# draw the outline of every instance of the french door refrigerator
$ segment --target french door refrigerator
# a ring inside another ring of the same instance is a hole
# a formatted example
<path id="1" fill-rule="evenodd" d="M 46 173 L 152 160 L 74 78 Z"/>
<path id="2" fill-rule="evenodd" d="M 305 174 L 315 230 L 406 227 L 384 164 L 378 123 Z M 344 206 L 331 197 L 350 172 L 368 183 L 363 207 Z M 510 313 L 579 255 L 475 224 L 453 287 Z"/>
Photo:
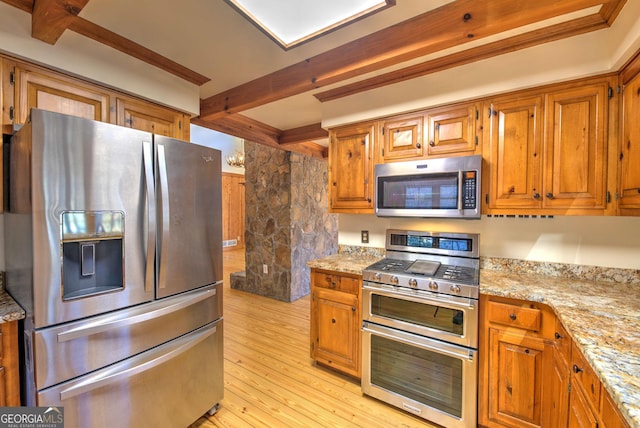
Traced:
<path id="1" fill-rule="evenodd" d="M 221 156 L 218 150 L 117 126 L 35 109 L 31 110 L 30 121 L 11 138 L 8 165 L 9 192 L 5 216 L 6 289 L 26 310 L 23 332 L 23 406 L 64 406 L 65 427 L 184 427 L 208 411 L 214 412 L 223 395 L 222 247 L 221 204 Z"/>

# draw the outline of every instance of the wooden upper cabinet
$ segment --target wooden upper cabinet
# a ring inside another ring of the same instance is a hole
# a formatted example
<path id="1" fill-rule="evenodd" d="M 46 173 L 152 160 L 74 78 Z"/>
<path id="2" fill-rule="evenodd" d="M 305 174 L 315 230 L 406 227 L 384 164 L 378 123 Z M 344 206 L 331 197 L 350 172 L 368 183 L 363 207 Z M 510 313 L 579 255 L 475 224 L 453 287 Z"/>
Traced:
<path id="1" fill-rule="evenodd" d="M 605 210 L 607 203 L 606 197 L 607 185 L 608 92 L 610 85 L 608 80 L 550 92 L 546 97 L 545 171 L 543 197 L 543 208 L 582 209 L 590 209 Z"/>
<path id="2" fill-rule="evenodd" d="M 620 161 L 620 170 L 618 190 L 620 214 L 640 215 L 640 209 L 640 96 L 640 72 L 632 80 L 623 84 L 622 121 L 622 131 L 619 157 Z"/>
<path id="3" fill-rule="evenodd" d="M 488 168 L 484 172 L 485 191 L 487 196 L 487 209 L 539 208 L 541 204 L 542 178 L 541 171 L 543 132 L 543 109 L 544 101 L 542 96 L 530 96 L 521 98 L 505 97 L 495 99 L 486 103 L 484 110 L 487 114 L 484 129 L 484 156 L 488 161 Z"/>
<path id="4" fill-rule="evenodd" d="M 94 85 L 86 84 L 79 80 L 60 75 L 60 74 L 23 65 L 18 65 L 13 69 L 14 91 L 14 124 L 24 124 L 27 120 L 31 107 L 105 122 L 109 122 L 110 103 L 110 93 Z"/>
<path id="5" fill-rule="evenodd" d="M 472 155 L 481 152 L 480 131 L 482 123 L 479 112 L 479 104 L 473 103 L 466 103 L 438 108 L 427 111 L 425 117 L 427 129 L 427 144 L 426 153 L 427 157 L 461 155 Z"/>
<path id="6" fill-rule="evenodd" d="M 409 160 L 413 158 L 421 158 L 424 152 L 423 145 L 423 115 L 416 115 L 414 116 L 403 116 L 386 120 L 380 124 L 382 153 L 381 154 L 383 162 L 398 160 Z"/>
<path id="7" fill-rule="evenodd" d="M 123 126 L 154 133 L 154 134 L 176 138 L 188 141 L 190 132 L 188 117 L 180 112 L 165 108 L 149 103 L 122 97 L 116 99 L 116 124 Z"/>
<path id="8" fill-rule="evenodd" d="M 329 188 L 330 204 L 329 211 L 335 213 L 373 213 L 374 185 L 374 167 L 373 163 L 375 128 L 375 122 L 370 122 L 335 129 L 330 131 L 329 162 Z"/>
<path id="9" fill-rule="evenodd" d="M 0 106 L 2 109 L 2 113 L 0 117 L 0 125 L 2 125 L 2 134 L 11 134 L 13 129 L 13 117 L 14 93 L 12 83 L 12 72 L 15 65 L 10 61 L 1 57 L 0 58 Z"/>

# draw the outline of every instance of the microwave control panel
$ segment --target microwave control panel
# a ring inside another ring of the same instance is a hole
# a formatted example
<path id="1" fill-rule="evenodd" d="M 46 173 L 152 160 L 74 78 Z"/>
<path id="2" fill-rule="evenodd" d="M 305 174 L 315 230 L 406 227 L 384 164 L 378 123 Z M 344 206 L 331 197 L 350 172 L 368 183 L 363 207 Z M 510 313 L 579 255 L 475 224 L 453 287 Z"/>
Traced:
<path id="1" fill-rule="evenodd" d="M 462 209 L 476 209 L 477 205 L 476 197 L 477 187 L 477 171 L 464 171 L 463 176 L 462 190 L 463 194 L 462 197 Z"/>

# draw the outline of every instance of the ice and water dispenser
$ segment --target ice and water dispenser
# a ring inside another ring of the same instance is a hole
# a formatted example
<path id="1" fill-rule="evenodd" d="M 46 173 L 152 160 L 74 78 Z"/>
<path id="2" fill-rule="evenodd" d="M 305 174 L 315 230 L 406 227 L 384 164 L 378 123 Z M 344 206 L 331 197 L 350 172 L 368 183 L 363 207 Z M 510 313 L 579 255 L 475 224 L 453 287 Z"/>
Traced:
<path id="1" fill-rule="evenodd" d="M 62 213 L 62 296 L 64 301 L 107 292 L 124 289 L 124 213 L 119 211 L 70 211 Z"/>

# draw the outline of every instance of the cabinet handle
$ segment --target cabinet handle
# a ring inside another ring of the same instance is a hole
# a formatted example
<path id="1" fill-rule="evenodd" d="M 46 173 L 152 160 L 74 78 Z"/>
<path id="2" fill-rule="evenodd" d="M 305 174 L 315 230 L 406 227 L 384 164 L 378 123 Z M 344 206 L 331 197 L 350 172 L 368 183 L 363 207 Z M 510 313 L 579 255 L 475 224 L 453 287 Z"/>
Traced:
<path id="1" fill-rule="evenodd" d="M 513 321 L 515 321 L 517 319 L 517 315 L 515 313 L 511 313 L 509 316 L 509 318 Z"/>
<path id="2" fill-rule="evenodd" d="M 435 142 L 433 140 L 429 142 L 429 144 L 431 147 L 435 146 Z"/>
<path id="3" fill-rule="evenodd" d="M 331 322 L 335 324 L 336 322 L 335 318 L 332 318 Z"/>
<path id="4" fill-rule="evenodd" d="M 540 199 L 540 194 L 538 193 L 534 193 L 533 196 L 534 199 Z"/>
<path id="5" fill-rule="evenodd" d="M 562 336 L 557 332 L 555 332 L 555 336 L 554 334 L 556 340 L 562 339 L 564 337 Z"/>
<path id="6" fill-rule="evenodd" d="M 578 373 L 583 372 L 583 369 L 574 364 L 572 370 L 573 368 L 573 372 L 577 374 Z"/>
<path id="7" fill-rule="evenodd" d="M 421 144 L 419 143 L 417 143 L 416 146 L 416 148 L 420 149 L 421 148 Z"/>
<path id="8" fill-rule="evenodd" d="M 352 307 L 352 312 L 355 312 L 356 310 L 356 308 L 354 307 Z"/>
<path id="9" fill-rule="evenodd" d="M 555 199 L 554 195 L 552 195 L 554 194 L 550 192 L 546 194 L 546 197 L 550 199 Z"/>

